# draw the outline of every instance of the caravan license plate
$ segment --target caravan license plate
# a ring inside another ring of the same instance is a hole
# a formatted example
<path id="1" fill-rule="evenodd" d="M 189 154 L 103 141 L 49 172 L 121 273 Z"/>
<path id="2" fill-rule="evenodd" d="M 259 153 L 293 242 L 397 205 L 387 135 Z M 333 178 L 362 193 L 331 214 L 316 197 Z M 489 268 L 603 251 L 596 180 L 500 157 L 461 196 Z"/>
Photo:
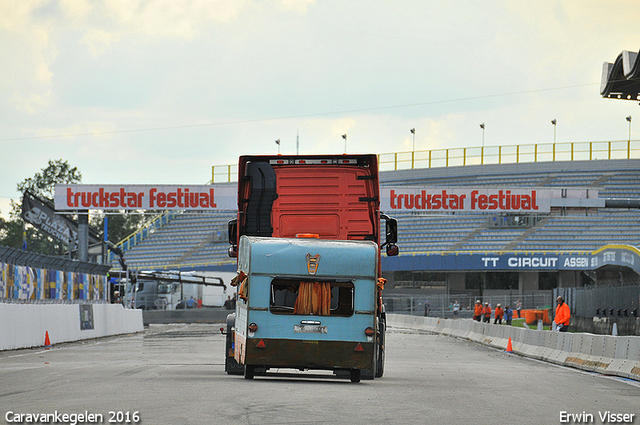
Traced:
<path id="1" fill-rule="evenodd" d="M 302 325 L 294 325 L 294 332 L 297 333 L 313 333 L 326 334 L 327 332 L 327 326 L 313 325 L 306 325 L 300 324 Z"/>

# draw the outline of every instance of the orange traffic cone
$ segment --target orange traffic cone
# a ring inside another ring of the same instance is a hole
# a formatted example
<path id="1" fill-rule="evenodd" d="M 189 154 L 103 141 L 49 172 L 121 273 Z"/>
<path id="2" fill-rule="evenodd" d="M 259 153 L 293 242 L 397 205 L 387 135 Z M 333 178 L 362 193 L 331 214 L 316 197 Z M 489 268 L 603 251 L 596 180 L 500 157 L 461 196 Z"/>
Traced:
<path id="1" fill-rule="evenodd" d="M 512 347 L 511 337 L 509 337 L 507 346 L 506 351 L 507 353 L 511 353 L 513 352 Z"/>
<path id="2" fill-rule="evenodd" d="M 45 333 L 45 339 L 44 344 L 45 348 L 49 349 L 51 346 L 50 338 L 47 330 Z"/>

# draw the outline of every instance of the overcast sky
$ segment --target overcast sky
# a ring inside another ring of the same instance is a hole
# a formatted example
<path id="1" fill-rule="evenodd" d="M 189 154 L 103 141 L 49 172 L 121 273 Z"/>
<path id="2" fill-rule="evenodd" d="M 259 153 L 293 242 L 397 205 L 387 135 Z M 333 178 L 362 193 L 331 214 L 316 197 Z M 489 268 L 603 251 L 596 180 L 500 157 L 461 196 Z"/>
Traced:
<path id="1" fill-rule="evenodd" d="M 236 164 L 238 155 L 277 153 L 276 138 L 281 140 L 281 153 L 296 153 L 296 133 L 300 136 L 300 153 L 343 153 L 346 132 L 348 153 L 383 153 L 412 150 L 411 127 L 416 129 L 416 150 L 479 146 L 483 142 L 479 123 L 485 123 L 486 146 L 553 142 L 552 119 L 557 119 L 557 141 L 627 140 L 629 129 L 625 116 L 633 116 L 632 138 L 640 139 L 640 108 L 637 102 L 606 99 L 599 96 L 602 62 L 613 62 L 621 50 L 640 50 L 639 0 L 484 0 L 413 1 L 305 0 L 1 0 L 0 11 L 0 210 L 6 217 L 10 198 L 20 198 L 15 185 L 44 168 L 50 159 L 63 159 L 81 170 L 85 184 L 203 184 L 211 180 L 211 165 Z"/>

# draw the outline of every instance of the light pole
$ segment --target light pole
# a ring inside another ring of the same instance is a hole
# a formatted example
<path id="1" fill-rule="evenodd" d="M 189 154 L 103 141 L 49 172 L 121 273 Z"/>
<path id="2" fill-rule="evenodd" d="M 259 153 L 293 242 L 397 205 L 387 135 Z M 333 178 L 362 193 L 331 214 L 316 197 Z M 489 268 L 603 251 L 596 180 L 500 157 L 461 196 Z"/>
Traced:
<path id="1" fill-rule="evenodd" d="M 481 164 L 483 164 L 484 155 L 484 151 L 485 127 L 485 123 L 479 124 L 482 131 L 482 139 L 481 156 Z"/>
<path id="2" fill-rule="evenodd" d="M 342 135 L 342 137 L 344 140 L 345 145 L 344 150 L 345 155 L 347 152 L 347 135 L 346 133 Z"/>
<path id="3" fill-rule="evenodd" d="M 551 122 L 554 127 L 554 145 L 556 142 L 556 136 L 557 120 L 555 119 L 554 118 Z"/>
<path id="4" fill-rule="evenodd" d="M 278 139 L 274 142 L 277 144 L 278 148 L 278 155 L 280 155 L 280 139 Z"/>
<path id="5" fill-rule="evenodd" d="M 633 117 L 629 116 L 627 117 L 626 118 L 627 122 L 628 120 L 629 126 L 629 144 L 631 140 L 631 128 L 632 118 Z"/>
<path id="6" fill-rule="evenodd" d="M 415 160 L 415 128 L 413 128 L 409 130 L 412 134 L 413 142 L 412 154 L 411 159 L 411 166 L 412 170 L 414 168 Z"/>
<path id="7" fill-rule="evenodd" d="M 413 142 L 413 152 L 415 152 L 415 128 L 411 128 L 413 129 L 410 129 L 411 134 L 412 132 Z"/>

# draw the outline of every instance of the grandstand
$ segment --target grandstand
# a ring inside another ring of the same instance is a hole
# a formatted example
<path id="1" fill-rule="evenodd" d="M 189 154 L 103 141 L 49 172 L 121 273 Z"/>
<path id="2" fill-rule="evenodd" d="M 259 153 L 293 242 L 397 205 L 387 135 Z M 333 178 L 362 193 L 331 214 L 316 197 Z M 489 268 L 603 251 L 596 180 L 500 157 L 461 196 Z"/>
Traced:
<path id="1" fill-rule="evenodd" d="M 640 245 L 640 211 L 627 209 L 579 208 L 556 208 L 546 215 L 508 217 L 500 214 L 454 213 L 447 215 L 440 213 L 395 213 L 399 221 L 401 255 L 411 253 L 454 252 L 555 251 L 590 252 L 609 244 Z M 607 160 L 489 165 L 394 171 L 381 173 L 382 185 L 421 185 L 451 187 L 494 187 L 499 186 L 574 189 L 599 189 L 599 198 L 640 199 L 640 160 Z"/>
<path id="2" fill-rule="evenodd" d="M 233 263 L 227 253 L 228 247 L 227 222 L 235 216 L 233 211 L 212 212 L 185 212 L 181 214 L 177 214 L 165 225 L 157 229 L 143 240 L 125 253 L 125 261 L 130 269 L 158 270 L 163 269 L 198 269 L 209 268 L 213 270 L 219 269 L 221 265 Z"/>
<path id="3" fill-rule="evenodd" d="M 450 213 L 394 212 L 399 221 L 399 241 L 401 256 L 407 255 L 462 252 L 549 251 L 572 252 L 590 252 L 610 243 L 640 246 L 640 211 L 632 209 L 572 208 L 556 208 L 547 214 L 512 217 L 494 213 Z M 640 199 L 640 159 L 608 160 L 548 162 L 479 165 L 390 171 L 381 172 L 381 185 L 421 185 L 451 187 L 494 187 L 499 186 L 549 188 L 582 188 L 599 189 L 599 198 L 623 198 Z M 195 269 L 226 270 L 235 262 L 227 257 L 226 222 L 235 216 L 233 211 L 221 211 L 213 213 L 179 213 L 165 225 L 157 229 L 125 254 L 127 263 L 131 269 Z"/>
<path id="4" fill-rule="evenodd" d="M 398 219 L 399 257 L 382 257 L 383 274 L 388 281 L 384 296 L 389 310 L 414 312 L 421 309 L 428 294 L 432 308 L 438 304 L 442 315 L 453 298 L 470 305 L 477 295 L 496 302 L 514 302 L 521 297 L 526 308 L 552 305 L 550 289 L 575 287 L 587 284 L 638 284 L 640 272 L 640 258 L 637 254 L 640 243 L 640 208 L 603 208 L 606 198 L 640 200 L 640 159 L 635 159 L 638 151 L 626 148 L 626 159 L 500 163 L 413 168 L 380 172 L 381 189 L 387 187 L 494 188 L 548 189 L 564 195 L 572 191 L 586 194 L 584 198 L 597 193 L 597 199 L 560 199 L 545 212 L 527 213 L 429 212 L 412 210 L 385 211 Z M 236 271 L 235 259 L 228 257 L 227 221 L 235 217 L 235 211 L 177 213 L 165 224 L 146 231 L 146 237 L 133 237 L 122 246 L 130 246 L 131 239 L 139 242 L 124 252 L 129 270 L 165 270 Z M 606 264 L 617 256 L 631 258 L 631 264 Z M 616 247 L 620 252 L 614 253 L 604 247 Z"/>
<path id="5" fill-rule="evenodd" d="M 388 281 L 383 295 L 388 311 L 422 314 L 427 296 L 433 311 L 441 315 L 451 314 L 449 307 L 455 299 L 465 306 L 473 304 L 476 298 L 513 305 L 520 298 L 525 309 L 553 305 L 552 289 L 565 291 L 588 284 L 607 285 L 637 285 L 640 281 L 640 208 L 604 208 L 606 198 L 640 200 L 640 160 L 635 149 L 624 159 L 503 163 L 463 165 L 380 171 L 380 187 L 435 187 L 451 189 L 488 188 L 533 189 L 552 190 L 561 197 L 572 192 L 585 194 L 582 199 L 556 199 L 546 212 L 526 213 L 430 212 L 414 210 L 384 211 L 398 219 L 400 256 L 382 258 L 383 275 Z M 227 221 L 235 217 L 235 211 L 197 212 L 183 211 L 162 219 L 122 243 L 129 270 L 236 271 L 236 259 L 228 257 Z M 621 299 L 619 310 L 638 311 Z M 114 259 L 111 264 L 116 268 L 120 265 Z M 230 185 L 226 181 L 215 185 Z"/>

